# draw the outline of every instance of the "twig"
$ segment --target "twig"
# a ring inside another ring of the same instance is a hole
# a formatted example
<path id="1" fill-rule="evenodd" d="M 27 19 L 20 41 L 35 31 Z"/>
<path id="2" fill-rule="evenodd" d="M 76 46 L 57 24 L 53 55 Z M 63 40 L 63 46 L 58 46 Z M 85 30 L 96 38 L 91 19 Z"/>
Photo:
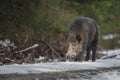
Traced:
<path id="1" fill-rule="evenodd" d="M 5 55 L 5 53 L 0 53 L 0 56 Z"/>

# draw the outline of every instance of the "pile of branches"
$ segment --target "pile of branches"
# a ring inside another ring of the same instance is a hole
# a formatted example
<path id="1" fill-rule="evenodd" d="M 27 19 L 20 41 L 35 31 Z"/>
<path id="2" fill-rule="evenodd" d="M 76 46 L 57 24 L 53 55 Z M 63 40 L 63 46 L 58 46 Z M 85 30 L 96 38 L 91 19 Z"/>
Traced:
<path id="1" fill-rule="evenodd" d="M 67 48 L 65 44 L 64 46 L 64 42 L 63 44 L 61 40 L 46 41 L 41 39 L 38 39 L 34 41 L 38 44 L 39 44 L 39 48 L 38 46 L 34 51 L 37 51 L 34 53 L 37 53 L 32 55 L 37 58 L 40 56 L 45 57 L 42 61 L 41 59 L 40 62 L 43 61 L 41 62 L 52 61 L 57 61 L 55 60 L 60 61 L 64 61 L 65 59 L 65 53 L 67 52 Z"/>
<path id="2" fill-rule="evenodd" d="M 0 64 L 6 64 L 15 63 L 19 64 L 24 63 L 31 63 L 42 62 L 53 61 L 57 60 L 58 61 L 64 61 L 64 56 L 66 52 L 66 50 L 67 48 L 61 44 L 60 40 L 48 41 L 43 40 L 39 39 L 41 40 L 36 40 L 36 44 L 34 44 L 23 49 L 19 49 L 17 46 L 13 45 L 11 47 L 11 43 L 9 41 L 9 44 L 5 45 L 7 46 L 0 44 Z M 45 58 L 39 59 L 41 56 Z M 5 42 L 0 42 L 3 43 Z"/>

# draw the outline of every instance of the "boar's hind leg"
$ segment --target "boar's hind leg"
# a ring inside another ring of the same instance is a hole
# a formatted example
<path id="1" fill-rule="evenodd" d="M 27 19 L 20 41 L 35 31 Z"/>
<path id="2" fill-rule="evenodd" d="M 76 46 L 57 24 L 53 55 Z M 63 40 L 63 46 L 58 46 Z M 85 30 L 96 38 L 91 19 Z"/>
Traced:
<path id="1" fill-rule="evenodd" d="M 87 46 L 87 51 L 85 61 L 88 61 L 90 59 L 90 55 L 91 47 L 89 46 Z"/>
<path id="2" fill-rule="evenodd" d="M 92 47 L 92 61 L 95 61 L 96 60 L 96 56 L 97 44 L 97 40 L 96 40 L 92 43 L 91 47 L 92 45 L 91 49 Z"/>

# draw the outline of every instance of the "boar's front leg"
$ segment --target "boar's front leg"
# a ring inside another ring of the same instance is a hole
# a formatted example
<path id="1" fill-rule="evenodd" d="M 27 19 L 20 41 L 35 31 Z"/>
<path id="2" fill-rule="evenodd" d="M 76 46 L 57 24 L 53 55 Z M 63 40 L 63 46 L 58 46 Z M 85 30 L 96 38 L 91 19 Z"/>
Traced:
<path id="1" fill-rule="evenodd" d="M 75 61 L 80 61 L 80 62 L 84 60 L 84 54 L 85 53 L 81 52 L 76 56 Z"/>

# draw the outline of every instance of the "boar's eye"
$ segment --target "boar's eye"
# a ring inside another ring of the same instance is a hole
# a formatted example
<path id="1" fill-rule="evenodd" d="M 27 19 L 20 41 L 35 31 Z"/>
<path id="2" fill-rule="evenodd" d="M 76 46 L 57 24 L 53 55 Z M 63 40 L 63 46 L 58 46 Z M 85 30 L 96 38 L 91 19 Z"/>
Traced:
<path id="1" fill-rule="evenodd" d="M 76 34 L 76 39 L 78 42 L 79 44 L 81 40 L 81 38 L 79 34 L 77 36 Z"/>

